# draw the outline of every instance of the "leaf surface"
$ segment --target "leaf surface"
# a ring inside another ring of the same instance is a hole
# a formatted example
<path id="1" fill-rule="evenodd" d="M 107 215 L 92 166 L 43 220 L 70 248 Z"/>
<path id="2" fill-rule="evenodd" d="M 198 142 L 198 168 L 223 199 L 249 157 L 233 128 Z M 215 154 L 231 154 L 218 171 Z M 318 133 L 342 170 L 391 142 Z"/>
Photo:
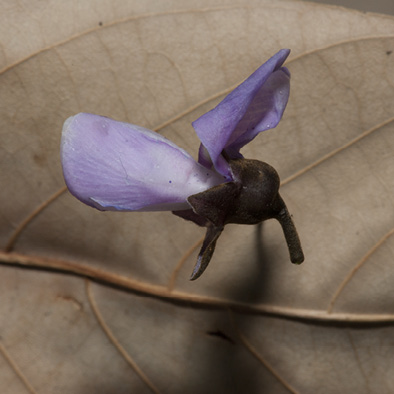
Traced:
<path id="1" fill-rule="evenodd" d="M 289 393 L 393 393 L 393 321 L 392 284 L 394 280 L 394 18 L 290 1 L 204 1 L 177 1 L 160 2 L 63 2 L 4 2 L 1 18 L 0 89 L 0 185 L 0 248 L 0 393 L 241 393 Z M 247 157 L 265 161 L 277 168 L 282 180 L 281 192 L 297 226 L 307 259 L 302 266 L 292 266 L 278 222 L 268 221 L 262 226 L 226 226 L 207 271 L 197 282 L 188 281 L 204 230 L 169 213 L 102 213 L 80 203 L 65 191 L 59 156 L 60 128 L 67 117 L 83 110 L 155 129 L 197 157 L 198 141 L 190 122 L 208 110 L 279 48 L 293 49 L 287 64 L 292 74 L 290 103 L 278 128 L 261 135 L 241 151 Z"/>

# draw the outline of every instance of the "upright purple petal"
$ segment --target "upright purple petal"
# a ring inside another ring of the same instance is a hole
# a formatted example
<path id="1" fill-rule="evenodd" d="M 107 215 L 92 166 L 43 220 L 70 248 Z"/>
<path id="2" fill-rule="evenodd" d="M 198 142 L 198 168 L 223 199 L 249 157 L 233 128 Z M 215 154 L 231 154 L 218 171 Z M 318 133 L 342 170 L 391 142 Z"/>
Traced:
<path id="1" fill-rule="evenodd" d="M 285 67 L 281 67 L 290 53 L 289 49 L 282 49 L 259 68 L 248 78 L 221 101 L 216 107 L 193 122 L 193 126 L 202 144 L 206 149 L 217 171 L 227 176 L 229 169 L 224 167 L 220 156 L 223 150 L 231 157 L 240 157 L 239 149 L 250 141 L 260 132 L 276 126 L 281 118 L 288 101 L 290 73 Z M 206 165 L 203 155 L 204 151 L 200 150 L 200 162 Z"/>
<path id="2" fill-rule="evenodd" d="M 188 196 L 198 193 L 223 182 L 223 177 L 199 164 L 186 152 L 159 134 L 138 126 L 116 121 L 105 117 L 85 113 L 81 113 L 66 120 L 63 129 L 61 144 L 61 156 L 65 181 L 71 193 L 84 203 L 101 210 L 125 210 L 129 211 L 178 210 L 190 208 L 186 200 Z"/>
<path id="3" fill-rule="evenodd" d="M 270 76 L 252 100 L 247 111 L 234 130 L 225 148 L 228 155 L 232 156 L 233 151 L 235 155 L 239 150 L 257 136 L 261 132 L 273 128 L 277 126 L 282 117 L 288 101 L 290 90 L 290 75 L 286 67 L 282 67 Z"/>

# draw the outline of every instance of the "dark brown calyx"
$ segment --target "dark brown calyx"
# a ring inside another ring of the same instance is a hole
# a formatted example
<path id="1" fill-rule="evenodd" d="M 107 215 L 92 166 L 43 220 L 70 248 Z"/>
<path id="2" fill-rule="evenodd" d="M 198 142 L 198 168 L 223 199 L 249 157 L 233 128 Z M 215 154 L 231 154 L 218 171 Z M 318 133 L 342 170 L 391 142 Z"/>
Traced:
<path id="1" fill-rule="evenodd" d="M 177 211 L 173 213 L 199 225 L 207 227 L 207 232 L 195 267 L 193 271 L 191 279 L 197 279 L 203 272 L 207 266 L 213 254 L 217 240 L 223 230 L 225 224 L 231 223 L 242 224 L 257 224 L 265 220 L 273 218 L 277 219 L 281 225 L 287 242 L 291 261 L 299 265 L 304 259 L 298 235 L 293 222 L 285 204 L 279 194 L 280 179 L 275 169 L 266 163 L 255 160 L 241 159 L 228 160 L 233 176 L 233 181 L 221 184 L 202 192 L 188 197 L 188 201 L 193 210 Z"/>

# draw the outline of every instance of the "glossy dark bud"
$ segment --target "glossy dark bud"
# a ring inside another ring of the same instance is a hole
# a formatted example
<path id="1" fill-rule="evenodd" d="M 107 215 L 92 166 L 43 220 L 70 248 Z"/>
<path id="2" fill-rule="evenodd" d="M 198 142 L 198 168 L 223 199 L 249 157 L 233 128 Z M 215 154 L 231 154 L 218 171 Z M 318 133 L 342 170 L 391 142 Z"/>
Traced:
<path id="1" fill-rule="evenodd" d="M 228 160 L 233 176 L 233 181 L 215 186 L 205 191 L 188 197 L 188 201 L 193 210 L 177 211 L 173 213 L 199 225 L 207 227 L 207 232 L 195 267 L 191 276 L 192 280 L 197 279 L 204 271 L 212 257 L 218 238 L 223 230 L 225 224 L 231 223 L 242 224 L 257 224 L 265 220 L 275 218 L 280 222 L 289 248 L 290 258 L 293 263 L 299 264 L 303 262 L 304 257 L 296 229 L 285 204 L 279 194 L 280 179 L 275 169 L 266 163 L 256 160 L 240 159 Z"/>

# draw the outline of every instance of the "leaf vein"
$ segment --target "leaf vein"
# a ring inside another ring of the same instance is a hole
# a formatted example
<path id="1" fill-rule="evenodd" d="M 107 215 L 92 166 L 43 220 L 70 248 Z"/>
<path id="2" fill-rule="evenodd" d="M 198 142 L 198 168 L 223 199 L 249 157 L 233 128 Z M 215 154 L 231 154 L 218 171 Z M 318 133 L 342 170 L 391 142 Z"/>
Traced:
<path id="1" fill-rule="evenodd" d="M 167 287 L 139 281 L 135 279 L 77 263 L 57 259 L 26 255 L 18 253 L 8 253 L 0 252 L 0 264 L 11 266 L 19 266 L 28 269 L 43 269 L 49 271 L 71 274 L 83 278 L 89 278 L 107 286 L 116 286 L 123 290 L 145 295 L 166 301 L 183 303 L 200 307 L 223 309 L 231 309 L 240 313 L 259 314 L 274 317 L 296 320 L 320 322 L 355 324 L 373 324 L 394 323 L 394 314 L 356 313 L 328 313 L 324 310 L 313 310 L 262 304 L 252 304 L 215 297 L 205 296 L 178 291 L 169 291 Z"/>
<path id="2" fill-rule="evenodd" d="M 335 149 L 323 156 L 319 159 L 301 169 L 290 176 L 283 181 L 282 180 L 281 186 L 291 182 L 302 175 L 326 161 L 330 159 L 339 153 L 360 141 L 374 132 L 386 126 L 394 121 L 394 117 L 392 117 L 365 131 L 356 137 L 349 141 L 343 145 Z"/>
<path id="3" fill-rule="evenodd" d="M 8 252 L 12 251 L 17 240 L 21 234 L 31 221 L 36 217 L 44 210 L 54 201 L 65 192 L 67 191 L 67 187 L 63 186 L 37 207 L 19 224 L 9 238 L 7 242 L 4 251 Z"/>
<path id="4" fill-rule="evenodd" d="M 38 393 L 29 382 L 21 370 L 16 363 L 11 357 L 6 349 L 2 343 L 0 343 L 0 352 L 13 370 L 22 382 L 28 391 L 29 393 L 34 394 L 38 394 Z"/>
<path id="5" fill-rule="evenodd" d="M 235 319 L 230 309 L 229 313 L 231 321 L 235 331 L 240 341 L 245 348 L 275 377 L 279 383 L 281 383 L 290 393 L 295 394 L 299 393 L 288 383 L 280 375 L 257 351 L 255 348 L 247 339 L 241 332 L 235 321 Z"/>
<path id="6" fill-rule="evenodd" d="M 335 303 L 342 292 L 346 286 L 354 276 L 359 269 L 368 261 L 372 254 L 374 254 L 378 249 L 380 247 L 394 234 L 394 228 L 393 228 L 383 236 L 359 261 L 352 269 L 341 283 L 334 294 L 330 301 L 329 305 L 327 309 L 327 313 L 331 314 Z"/>
<path id="7" fill-rule="evenodd" d="M 90 281 L 86 279 L 86 290 L 88 299 L 93 312 L 100 326 L 110 341 L 125 360 L 131 367 L 136 373 L 139 377 L 149 388 L 153 393 L 157 394 L 161 393 L 158 390 L 145 374 L 139 366 L 127 352 L 118 340 L 109 327 L 105 321 L 98 307 L 93 295 L 91 288 Z"/>

